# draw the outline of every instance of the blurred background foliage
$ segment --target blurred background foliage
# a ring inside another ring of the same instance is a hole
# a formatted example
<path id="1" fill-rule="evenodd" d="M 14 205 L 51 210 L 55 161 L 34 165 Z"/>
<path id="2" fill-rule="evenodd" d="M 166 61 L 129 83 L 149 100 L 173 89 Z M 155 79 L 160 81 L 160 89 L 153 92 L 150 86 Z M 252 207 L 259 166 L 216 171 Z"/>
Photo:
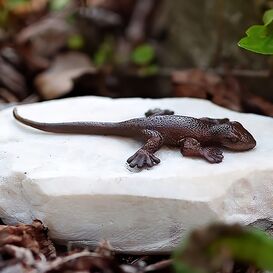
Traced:
<path id="1" fill-rule="evenodd" d="M 70 96 L 89 95 L 98 95 L 116 97 L 130 97 L 134 96 L 149 97 L 184 96 L 209 99 L 222 106 L 238 111 L 251 112 L 273 116 L 272 95 L 273 82 L 271 80 L 272 63 L 271 58 L 254 54 L 239 48 L 237 44 L 249 26 L 262 23 L 262 16 L 265 11 L 273 7 L 273 1 L 261 0 L 206 0 L 196 0 L 192 1 L 182 0 L 32 0 L 0 0 L 0 103 L 23 103 Z"/>

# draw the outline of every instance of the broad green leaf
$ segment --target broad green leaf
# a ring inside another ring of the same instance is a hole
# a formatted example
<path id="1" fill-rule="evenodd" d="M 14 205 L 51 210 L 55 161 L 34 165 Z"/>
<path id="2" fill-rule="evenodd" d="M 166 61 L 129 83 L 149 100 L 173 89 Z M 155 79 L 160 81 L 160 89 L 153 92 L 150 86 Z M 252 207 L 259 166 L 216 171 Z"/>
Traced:
<path id="1" fill-rule="evenodd" d="M 224 246 L 228 248 L 232 254 L 234 258 L 240 261 L 256 264 L 255 265 L 259 268 L 272 271 L 273 269 L 273 242 L 272 238 L 261 232 L 257 231 L 248 231 L 238 237 L 229 237 L 221 239 L 215 243 L 214 247 L 214 251 L 219 251 L 220 248 Z"/>
<path id="2" fill-rule="evenodd" d="M 240 40 L 238 44 L 241 47 L 248 50 L 252 51 L 256 53 L 265 54 L 273 54 L 273 9 L 271 9 L 264 13 L 263 19 L 264 25 L 256 25 L 249 28 L 246 32 L 247 36 Z"/>
<path id="3" fill-rule="evenodd" d="M 175 252 L 174 259 L 174 266 L 177 273 L 206 273 L 218 271 L 225 261 L 231 259 L 235 261 L 247 263 L 253 265 L 262 270 L 273 271 L 273 239 L 268 235 L 263 232 L 252 229 L 241 228 L 237 226 L 218 226 L 216 225 L 200 231 L 193 233 L 189 238 L 185 245 Z"/>
<path id="4" fill-rule="evenodd" d="M 240 40 L 238 45 L 243 48 L 252 51 L 256 53 L 267 54 L 273 54 L 273 33 L 270 32 L 272 31 L 269 31 L 268 27 L 260 25 L 256 25 L 249 28 L 246 33 L 247 35 L 248 36 Z"/>
<path id="5" fill-rule="evenodd" d="M 134 64 L 139 65 L 147 65 L 152 62 L 155 57 L 155 52 L 153 47 L 147 44 L 143 44 L 134 49 L 134 50 L 132 53 L 131 58 Z"/>

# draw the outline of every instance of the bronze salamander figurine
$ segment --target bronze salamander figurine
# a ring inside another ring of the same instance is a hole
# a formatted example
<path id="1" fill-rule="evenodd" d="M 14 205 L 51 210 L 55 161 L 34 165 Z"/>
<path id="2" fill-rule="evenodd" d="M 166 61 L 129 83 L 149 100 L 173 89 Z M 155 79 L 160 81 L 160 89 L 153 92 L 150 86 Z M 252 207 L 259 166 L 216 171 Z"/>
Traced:
<path id="1" fill-rule="evenodd" d="M 209 163 L 220 163 L 223 159 L 223 147 L 234 151 L 246 151 L 252 149 L 256 146 L 256 142 L 252 135 L 238 122 L 227 119 L 195 118 L 191 117 L 174 115 L 174 112 L 169 110 L 154 109 L 145 113 L 146 117 L 133 119 L 121 122 L 109 123 L 111 122 L 76 122 L 54 123 L 46 123 L 33 121 L 20 116 L 15 108 L 13 112 L 15 118 L 22 123 L 31 127 L 48 132 L 57 133 L 100 135 L 107 135 L 127 137 L 144 140 L 145 144 L 133 155 L 127 161 L 130 167 L 135 168 L 152 167 L 161 161 L 154 155 L 163 145 L 167 145 L 179 147 L 183 156 L 204 157 Z"/>

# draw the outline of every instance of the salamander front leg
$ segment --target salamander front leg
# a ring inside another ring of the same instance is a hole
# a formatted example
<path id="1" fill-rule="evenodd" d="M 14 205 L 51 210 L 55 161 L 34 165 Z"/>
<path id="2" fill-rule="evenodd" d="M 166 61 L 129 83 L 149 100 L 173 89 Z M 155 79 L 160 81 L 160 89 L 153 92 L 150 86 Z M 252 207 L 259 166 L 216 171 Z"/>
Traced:
<path id="1" fill-rule="evenodd" d="M 223 152 L 220 148 L 216 147 L 202 147 L 201 145 L 196 139 L 192 138 L 185 138 L 181 140 L 181 152 L 183 156 L 196 157 L 202 157 L 204 158 L 211 163 L 221 163 L 224 157 Z"/>
<path id="2" fill-rule="evenodd" d="M 147 141 L 143 147 L 139 149 L 136 153 L 127 160 L 127 162 L 131 168 L 133 168 L 137 166 L 138 168 L 151 167 L 160 163 L 160 159 L 155 156 L 154 153 L 159 150 L 163 143 L 163 139 L 161 135 L 156 131 L 147 130 L 143 130 L 143 135 L 144 137 Z"/>

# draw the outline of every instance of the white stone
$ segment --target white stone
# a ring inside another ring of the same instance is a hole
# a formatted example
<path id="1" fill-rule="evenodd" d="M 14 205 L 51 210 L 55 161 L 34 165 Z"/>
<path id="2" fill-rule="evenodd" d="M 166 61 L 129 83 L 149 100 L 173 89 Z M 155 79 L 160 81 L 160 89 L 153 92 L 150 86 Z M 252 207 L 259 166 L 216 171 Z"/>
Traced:
<path id="1" fill-rule="evenodd" d="M 51 122 L 84 120 L 103 121 L 118 121 L 142 116 L 147 109 L 157 107 L 173 109 L 178 114 L 199 117 L 206 116 L 220 118 L 228 118 L 239 121 L 253 134 L 257 141 L 257 148 L 248 152 L 235 153 L 226 151 L 224 161 L 220 164 L 210 164 L 203 160 L 182 157 L 179 150 L 165 147 L 158 152 L 161 163 L 153 169 L 133 172 L 126 167 L 126 160 L 142 145 L 135 140 L 118 137 L 100 136 L 60 135 L 43 132 L 21 125 L 12 118 L 12 108 L 0 112 L 0 216 L 6 223 L 29 222 L 37 218 L 41 220 L 49 227 L 51 237 L 60 241 L 87 244 L 93 246 L 103 239 L 109 240 L 115 250 L 127 252 L 146 253 L 164 252 L 172 250 L 189 230 L 212 221 L 238 222 L 248 224 L 260 219 L 273 220 L 273 119 L 251 114 L 242 114 L 230 111 L 203 100 L 176 98 L 155 100 L 147 99 L 112 99 L 96 97 L 84 97 L 72 99 L 59 100 L 19 107 L 19 113 L 23 116 L 34 120 Z"/>

